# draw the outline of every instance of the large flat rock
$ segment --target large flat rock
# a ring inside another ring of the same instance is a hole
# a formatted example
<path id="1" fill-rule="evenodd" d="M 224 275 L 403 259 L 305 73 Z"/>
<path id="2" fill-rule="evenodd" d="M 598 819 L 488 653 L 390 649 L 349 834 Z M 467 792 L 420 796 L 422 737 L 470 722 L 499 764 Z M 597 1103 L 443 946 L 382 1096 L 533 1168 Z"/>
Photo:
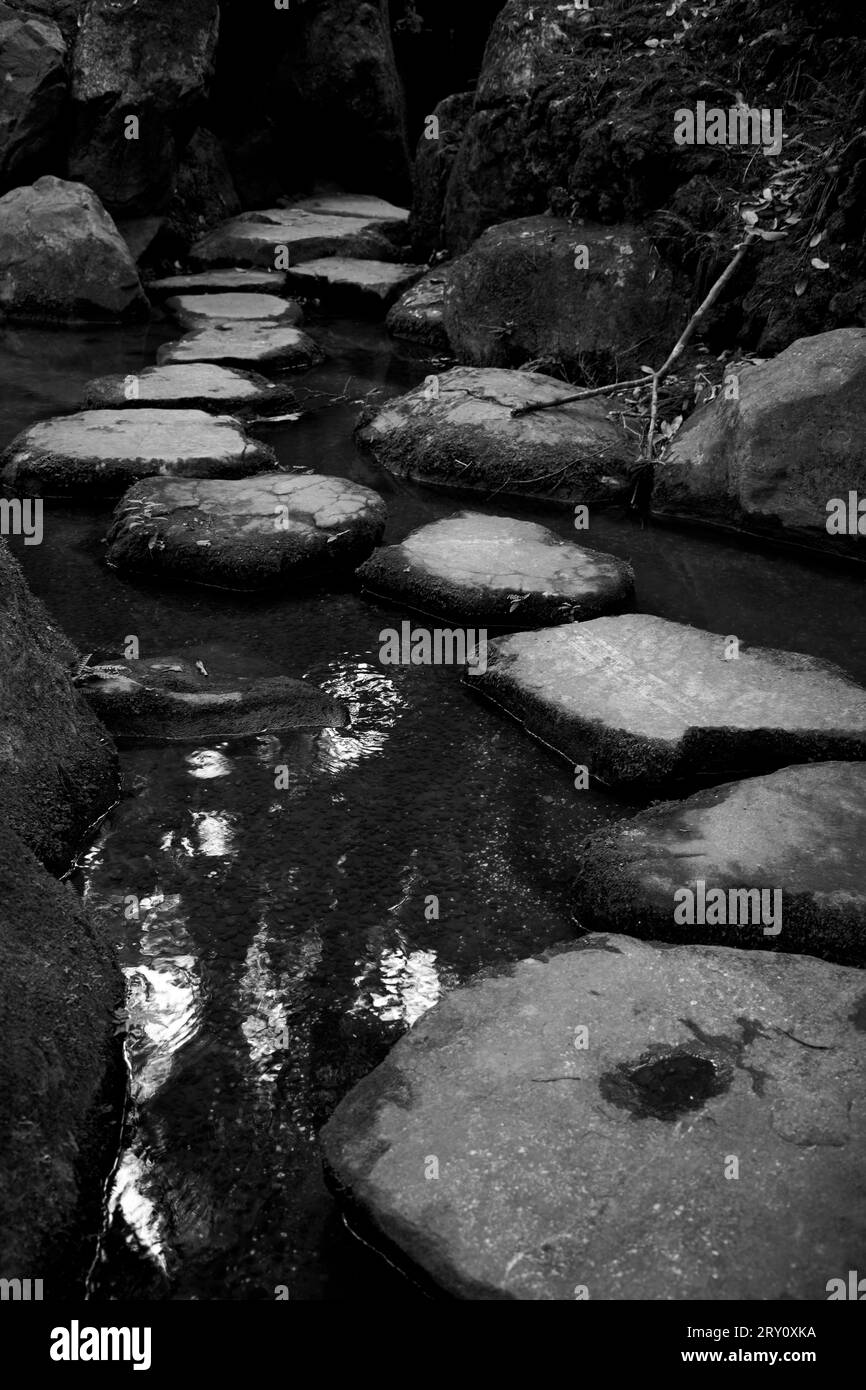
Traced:
<path id="1" fill-rule="evenodd" d="M 391 401 L 370 418 L 362 420 L 356 437 L 388 471 L 418 481 L 466 489 L 549 497 L 562 495 L 582 504 L 609 499 L 623 484 L 608 476 L 633 462 L 633 444 L 594 399 L 515 418 L 511 409 L 531 403 L 556 400 L 574 393 L 572 388 L 543 374 L 500 369 L 459 367 L 427 379 L 426 383 Z"/>
<path id="2" fill-rule="evenodd" d="M 247 436 L 240 422 L 228 415 L 214 416 L 198 410 L 164 410 L 147 408 L 132 412 L 125 410 L 92 410 L 40 422 L 17 435 L 0 457 L 0 480 L 15 491 L 45 496 L 117 494 L 136 480 L 156 474 L 184 477 L 219 477 L 238 478 L 273 468 L 277 459 L 270 447 Z"/>
<path id="3" fill-rule="evenodd" d="M 335 310 L 358 311 L 370 315 L 382 315 L 405 291 L 425 274 L 426 266 L 335 256 L 310 260 L 287 273 L 289 288 L 296 294 L 319 299 L 325 307 Z"/>
<path id="4" fill-rule="evenodd" d="M 859 971 L 800 956 L 702 946 L 658 947 L 624 937 L 589 936 L 576 948 L 521 962 L 502 973 L 483 975 L 446 997 L 399 1041 L 384 1063 L 345 1097 L 319 1136 L 332 1179 L 366 1221 L 366 1234 L 456 1297 L 485 1300 L 826 1300 L 828 1280 L 848 1275 L 866 1238 L 866 1192 L 862 1180 L 866 1134 L 866 977 Z"/>
<path id="5" fill-rule="evenodd" d="M 323 578 L 359 563 L 380 540 L 387 516 L 384 501 L 372 490 L 343 479 L 311 474 L 273 474 L 238 483 L 153 479 L 131 488 L 116 509 L 109 537 L 108 563 L 119 569 L 144 575 L 166 577 L 230 589 L 255 590 L 287 586 L 310 577 Z"/>
<path id="6" fill-rule="evenodd" d="M 243 367 L 253 365 L 273 370 L 304 370 L 321 362 L 324 356 L 320 348 L 307 334 L 295 327 L 243 321 L 232 324 L 223 324 L 191 332 L 178 341 L 163 344 L 157 351 L 157 364 L 168 365 L 196 362 L 212 362 Z"/>
<path id="7" fill-rule="evenodd" d="M 581 848 L 574 890 L 577 915 L 583 926 L 667 941 L 707 943 L 804 953 L 851 965 L 866 965 L 866 764 L 852 761 L 789 766 L 772 774 L 717 786 L 680 801 L 659 804 L 616 826 L 593 834 Z M 731 899 L 730 891 L 763 889 L 762 899 Z M 725 900 L 710 895 L 721 889 Z"/>
<path id="8" fill-rule="evenodd" d="M 866 689 L 854 683 L 840 668 L 801 654 L 741 645 L 737 659 L 725 660 L 731 648 L 723 636 L 641 613 L 511 635 L 493 642 L 488 649 L 486 674 L 468 677 L 473 685 L 522 722 L 529 731 L 605 784 L 640 792 L 767 770 L 785 763 L 866 758 Z"/>
<path id="9" fill-rule="evenodd" d="M 208 328 L 219 324 L 255 323 L 296 326 L 303 317 L 301 307 L 295 300 L 279 298 L 270 294 L 231 291 L 220 293 L 198 293 L 172 296 L 165 301 L 165 308 L 183 327 L 191 329 Z"/>
<path id="10" fill-rule="evenodd" d="M 147 283 L 147 293 L 152 299 L 159 300 L 173 295 L 216 294 L 235 292 L 262 294 L 284 295 L 286 286 L 286 276 L 284 272 L 260 268 L 228 267 L 158 278 Z"/>
<path id="11" fill-rule="evenodd" d="M 371 591 L 407 602 L 411 607 L 493 626 L 527 627 L 582 620 L 627 607 L 634 595 L 634 577 L 630 566 L 616 557 L 560 540 L 555 534 L 537 523 L 464 511 L 457 516 L 427 525 L 413 532 L 402 543 L 377 550 L 358 570 L 358 577 Z"/>
<path id="12" fill-rule="evenodd" d="M 171 653 L 161 657 L 137 660 L 121 659 L 89 668 L 82 677 L 82 690 L 94 711 L 115 736 L 153 741 L 181 741 L 248 736 L 291 729 L 341 727 L 349 723 L 348 709 L 311 683 L 282 676 L 261 677 L 229 676 Z"/>
<path id="13" fill-rule="evenodd" d="M 89 409 L 125 409 L 129 408 L 194 409 L 216 414 L 269 415 L 288 410 L 295 404 L 295 393 L 285 384 L 270 381 L 259 374 L 204 362 L 146 368 L 135 374 L 115 374 L 93 379 L 85 384 L 82 405 Z"/>
<path id="14" fill-rule="evenodd" d="M 288 247 L 288 263 L 290 267 L 325 256 L 340 256 L 394 261 L 400 257 L 392 239 L 394 230 L 404 226 L 408 216 L 404 210 L 395 210 L 396 215 L 385 211 L 390 205 L 370 199 L 370 210 L 353 210 L 344 200 L 312 207 L 305 204 L 245 213 L 222 224 L 197 242 L 190 250 L 190 260 L 200 267 L 245 265 L 276 268 L 278 248 Z"/>

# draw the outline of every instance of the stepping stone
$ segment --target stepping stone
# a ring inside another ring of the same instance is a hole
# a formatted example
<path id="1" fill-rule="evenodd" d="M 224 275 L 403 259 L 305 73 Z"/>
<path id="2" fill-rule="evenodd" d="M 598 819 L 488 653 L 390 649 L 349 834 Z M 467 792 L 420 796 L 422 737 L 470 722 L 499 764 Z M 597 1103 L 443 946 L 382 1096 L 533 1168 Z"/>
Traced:
<path id="1" fill-rule="evenodd" d="M 314 685 L 283 676 L 267 677 L 222 676 L 176 655 L 131 661 L 124 659 L 85 668 L 79 682 L 93 710 L 114 736 L 163 741 L 178 741 L 238 737 L 291 729 L 344 727 L 349 721 L 348 709 Z"/>
<path id="2" fill-rule="evenodd" d="M 634 597 L 634 575 L 629 565 L 613 556 L 565 542 L 539 524 L 463 511 L 460 515 L 419 528 L 400 544 L 378 549 L 356 572 L 364 585 L 376 593 L 400 600 L 421 611 L 442 613 L 468 622 L 522 627 L 581 620 L 626 607 Z"/>
<path id="3" fill-rule="evenodd" d="M 574 889 L 580 925 L 667 941 L 696 942 L 803 953 L 850 965 L 866 966 L 866 763 L 828 762 L 789 766 L 774 773 L 705 790 L 682 801 L 662 803 L 589 838 L 582 847 Z M 756 890 L 744 900 L 742 890 Z"/>
<path id="4" fill-rule="evenodd" d="M 120 570 L 238 590 L 256 590 L 287 586 L 310 577 L 324 577 L 359 563 L 379 542 L 388 516 L 384 502 L 374 491 L 344 479 L 310 474 L 271 474 L 248 482 L 150 480 L 130 489 L 117 507 L 109 537 L 108 563 Z"/>
<path id="5" fill-rule="evenodd" d="M 571 395 L 575 389 L 542 374 L 499 369 L 457 367 L 443 374 L 429 376 L 424 384 L 389 402 L 370 419 L 363 419 L 356 436 L 360 445 L 369 449 L 379 464 L 398 476 L 449 487 L 545 497 L 563 496 L 585 505 L 610 498 L 623 488 L 615 470 L 629 467 L 633 461 L 633 443 L 595 399 L 520 417 L 512 418 L 512 408 Z"/>
<path id="6" fill-rule="evenodd" d="M 284 325 L 297 325 L 302 319 L 302 309 L 296 300 L 279 298 L 270 294 L 230 292 L 215 294 L 200 293 L 174 296 L 166 300 L 165 308 L 183 327 L 191 329 L 208 328 L 216 325 L 255 322 Z"/>
<path id="7" fill-rule="evenodd" d="M 391 236 L 405 227 L 408 217 L 406 211 L 372 199 L 363 199 L 364 211 L 359 200 L 318 200 L 315 206 L 296 204 L 290 207 L 244 213 L 220 225 L 194 244 L 190 252 L 190 260 L 198 266 L 241 265 L 285 269 L 277 264 L 277 247 L 287 247 L 289 267 L 328 255 L 396 261 L 399 256 Z"/>
<path id="8" fill-rule="evenodd" d="M 377 223 L 395 229 L 407 227 L 410 214 L 408 209 L 397 206 L 374 195 L 348 194 L 342 193 L 301 197 L 294 202 L 292 206 L 307 212 L 373 220 Z"/>
<path id="9" fill-rule="evenodd" d="M 324 361 L 324 355 L 316 343 L 301 330 L 288 326 L 274 326 L 257 322 L 240 322 L 232 325 L 215 326 L 190 333 L 178 341 L 163 344 L 157 351 L 157 361 L 160 366 L 196 362 L 210 362 L 242 366 L 254 364 L 273 369 L 305 370 Z"/>
<path id="10" fill-rule="evenodd" d="M 158 300 L 170 295 L 213 294 L 235 292 L 266 294 L 282 296 L 286 289 L 286 273 L 272 270 L 234 267 L 164 277 L 147 283 L 147 292 L 150 298 Z"/>
<path id="11" fill-rule="evenodd" d="M 425 273 L 425 267 L 374 260 L 355 259 L 333 256 L 309 261 L 287 273 L 289 287 L 294 293 L 319 300 L 328 308 L 361 310 L 366 313 L 382 314 L 405 290 Z"/>
<path id="12" fill-rule="evenodd" d="M 146 408 L 151 407 L 196 409 L 218 414 L 270 415 L 291 410 L 295 403 L 295 393 L 284 384 L 271 382 L 261 375 L 208 363 L 193 363 L 185 365 L 146 368 L 136 374 L 106 376 L 94 379 L 85 385 L 83 405 L 87 408 Z"/>
<path id="13" fill-rule="evenodd" d="M 604 783 L 635 793 L 769 770 L 784 763 L 866 758 L 866 689 L 854 683 L 840 668 L 802 654 L 741 645 L 737 659 L 726 659 L 728 638 L 641 613 L 505 636 L 488 646 L 486 673 L 470 678 L 473 685 L 519 720 L 533 734 Z"/>
<path id="14" fill-rule="evenodd" d="M 377 1069 L 349 1092 L 319 1135 L 331 1184 L 351 1205 L 354 1227 L 386 1253 L 455 1297 L 474 1300 L 575 1301 L 825 1300 L 866 1240 L 866 1191 L 862 1179 L 866 1142 L 866 979 L 860 971 L 801 956 L 706 946 L 664 947 L 594 934 L 575 947 L 529 959 L 455 990 L 411 1028 Z"/>
<path id="15" fill-rule="evenodd" d="M 386 318 L 386 328 L 392 336 L 416 342 L 436 352 L 449 352 L 450 346 L 444 323 L 444 304 L 447 275 L 443 270 L 434 270 L 410 287 L 390 309 Z"/>
<path id="16" fill-rule="evenodd" d="M 202 477 L 238 478 L 275 468 L 276 456 L 270 447 L 247 436 L 240 422 L 228 415 L 215 416 L 199 410 L 165 410 L 146 408 L 137 410 L 90 410 L 41 422 L 20 433 L 0 455 L 0 481 L 14 491 L 46 497 L 121 493 L 138 479 L 157 474 L 183 478 Z"/>

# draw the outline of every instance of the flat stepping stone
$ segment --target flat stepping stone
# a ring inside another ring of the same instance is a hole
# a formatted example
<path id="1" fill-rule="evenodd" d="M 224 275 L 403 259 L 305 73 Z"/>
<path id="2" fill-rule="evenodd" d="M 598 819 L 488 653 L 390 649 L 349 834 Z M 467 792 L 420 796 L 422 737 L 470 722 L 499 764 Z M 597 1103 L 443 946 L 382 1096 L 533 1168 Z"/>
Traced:
<path id="1" fill-rule="evenodd" d="M 286 288 L 286 276 L 284 272 L 265 269 L 235 267 L 163 277 L 149 282 L 146 290 L 150 298 L 159 300 L 171 295 L 214 294 L 236 292 L 278 295 L 284 295 Z"/>
<path id="2" fill-rule="evenodd" d="M 288 207 L 244 213 L 220 225 L 195 243 L 190 251 L 190 261 L 197 266 L 240 265 L 285 269 L 285 265 L 278 265 L 278 247 L 288 247 L 288 267 L 327 256 L 395 260 L 399 257 L 392 238 L 393 232 L 404 227 L 408 216 L 403 209 L 385 210 L 392 206 L 367 199 L 368 211 L 343 199 L 327 208 L 324 200 L 318 199 L 315 207 L 299 204 Z"/>
<path id="3" fill-rule="evenodd" d="M 577 915 L 582 926 L 667 941 L 696 942 L 803 953 L 850 965 L 866 966 L 866 763 L 829 762 L 789 766 L 772 774 L 717 786 L 681 801 L 661 803 L 618 825 L 592 835 L 581 848 L 574 888 Z"/>
<path id="4" fill-rule="evenodd" d="M 866 1193 L 862 1179 L 866 1133 L 866 1035 L 866 980 L 860 971 L 801 956 L 707 946 L 659 947 L 627 938 L 592 935 L 574 948 L 529 959 L 455 990 L 411 1028 L 379 1066 L 347 1095 L 319 1135 L 330 1181 L 352 1204 L 353 1224 L 369 1240 L 455 1297 L 472 1300 L 573 1301 L 827 1300 L 830 1279 L 844 1280 L 866 1238 Z"/>
<path id="5" fill-rule="evenodd" d="M 131 408 L 196 409 L 218 414 L 267 415 L 289 411 L 295 404 L 295 393 L 284 384 L 270 381 L 263 376 L 210 363 L 189 364 L 146 368 L 136 374 L 115 374 L 93 379 L 85 385 L 83 404 L 88 409 L 108 408 L 123 409 Z"/>
<path id="6" fill-rule="evenodd" d="M 131 488 L 117 507 L 109 537 L 108 564 L 121 570 L 238 590 L 258 590 L 286 586 L 311 576 L 322 577 L 359 563 L 379 542 L 388 516 L 384 502 L 373 490 L 343 479 L 318 475 L 277 473 L 240 483 L 154 479 Z"/>
<path id="7" fill-rule="evenodd" d="M 391 401 L 369 419 L 364 419 L 357 433 L 358 444 L 369 449 L 379 464 L 398 476 L 437 485 L 551 498 L 560 495 L 583 504 L 609 499 L 623 485 L 614 475 L 633 463 L 633 445 L 619 425 L 612 423 L 596 400 L 575 403 L 514 419 L 512 408 L 535 402 L 556 400 L 574 393 L 575 389 L 542 374 L 501 369 L 460 367 L 429 377 L 421 386 Z"/>
<path id="8" fill-rule="evenodd" d="M 266 677 L 220 676 L 216 671 L 170 654 L 152 659 L 131 660 L 123 659 L 86 668 L 78 682 L 94 711 L 114 736 L 161 741 L 181 741 L 248 736 L 291 729 L 341 727 L 349 722 L 348 709 L 311 683 L 282 676 Z"/>
<path id="9" fill-rule="evenodd" d="M 227 292 L 210 294 L 202 293 L 173 296 L 166 300 L 165 308 L 183 327 L 191 329 L 208 328 L 216 325 L 255 322 L 284 325 L 297 325 L 303 317 L 301 307 L 295 300 L 278 298 L 266 293 Z"/>
<path id="10" fill-rule="evenodd" d="M 463 512 L 457 516 L 419 528 L 400 544 L 378 549 L 356 572 L 364 585 L 376 593 L 402 600 L 416 608 L 493 626 L 527 627 L 581 620 L 627 607 L 635 593 L 632 567 L 617 558 L 563 541 L 542 525 L 510 518 Z"/>
<path id="11" fill-rule="evenodd" d="M 769 770 L 784 763 L 866 758 L 866 691 L 836 666 L 798 653 L 741 646 L 737 660 L 724 657 L 731 649 L 726 637 L 643 614 L 628 614 L 504 637 L 489 644 L 485 674 L 469 677 L 471 684 L 523 723 L 529 731 L 597 779 L 616 788 L 638 792 Z"/>
<path id="12" fill-rule="evenodd" d="M 157 363 L 161 365 L 206 362 L 243 366 L 253 364 L 272 369 L 304 370 L 324 361 L 324 355 L 318 345 L 301 330 L 290 326 L 269 325 L 256 321 L 229 325 L 215 326 L 190 333 L 177 341 L 163 344 L 157 351 Z"/>
<path id="13" fill-rule="evenodd" d="M 239 478 L 275 468 L 276 457 L 272 449 L 247 435 L 238 420 L 226 415 L 215 416 L 199 410 L 166 410 L 146 408 L 137 410 L 90 410 L 37 423 L 19 434 L 0 456 L 0 481 L 14 491 L 50 497 L 97 493 L 117 495 L 137 480 L 157 474 L 182 478 L 205 477 Z"/>
<path id="14" fill-rule="evenodd" d="M 296 294 L 317 298 L 327 307 L 338 309 L 357 309 L 367 313 L 384 314 L 388 307 L 411 285 L 425 273 L 427 267 L 423 266 L 333 256 L 309 261 L 287 273 L 289 288 Z"/>
<path id="15" fill-rule="evenodd" d="M 447 276 L 443 270 L 432 270 L 403 293 L 397 302 L 392 305 L 386 317 L 386 328 L 392 336 L 418 343 L 436 352 L 448 352 L 450 346 L 444 323 L 444 307 Z"/>

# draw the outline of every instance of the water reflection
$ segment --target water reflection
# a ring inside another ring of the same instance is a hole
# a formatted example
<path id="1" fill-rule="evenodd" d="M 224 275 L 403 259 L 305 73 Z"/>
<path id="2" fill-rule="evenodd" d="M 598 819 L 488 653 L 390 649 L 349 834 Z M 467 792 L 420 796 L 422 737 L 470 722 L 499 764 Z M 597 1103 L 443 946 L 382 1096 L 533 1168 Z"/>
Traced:
<path id="1" fill-rule="evenodd" d="M 437 952 L 430 950 L 411 950 L 404 944 L 381 949 L 375 959 L 365 962 L 362 971 L 353 978 L 357 996 L 349 1011 L 355 1015 L 371 1014 L 384 1023 L 400 1023 L 409 1028 L 432 1007 L 442 995 L 444 986 L 437 963 Z"/>

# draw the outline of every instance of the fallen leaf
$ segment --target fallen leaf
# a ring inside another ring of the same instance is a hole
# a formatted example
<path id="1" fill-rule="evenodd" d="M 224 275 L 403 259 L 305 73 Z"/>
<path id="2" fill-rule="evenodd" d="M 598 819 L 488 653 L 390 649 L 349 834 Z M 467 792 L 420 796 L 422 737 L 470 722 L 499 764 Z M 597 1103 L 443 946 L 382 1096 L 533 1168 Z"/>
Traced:
<path id="1" fill-rule="evenodd" d="M 816 247 L 821 241 L 824 235 L 823 230 L 812 237 L 809 242 L 809 247 L 812 248 Z"/>
<path id="2" fill-rule="evenodd" d="M 758 221 L 757 213 L 753 210 L 748 208 L 741 211 L 741 217 L 746 224 L 751 227 L 756 225 Z"/>
<path id="3" fill-rule="evenodd" d="M 820 270 L 826 270 L 830 268 L 829 263 L 814 256 L 810 262 L 813 268 Z"/>
<path id="4" fill-rule="evenodd" d="M 805 291 L 807 287 L 807 282 L 805 279 L 801 279 L 794 285 L 794 292 L 797 297 L 800 297 Z"/>

